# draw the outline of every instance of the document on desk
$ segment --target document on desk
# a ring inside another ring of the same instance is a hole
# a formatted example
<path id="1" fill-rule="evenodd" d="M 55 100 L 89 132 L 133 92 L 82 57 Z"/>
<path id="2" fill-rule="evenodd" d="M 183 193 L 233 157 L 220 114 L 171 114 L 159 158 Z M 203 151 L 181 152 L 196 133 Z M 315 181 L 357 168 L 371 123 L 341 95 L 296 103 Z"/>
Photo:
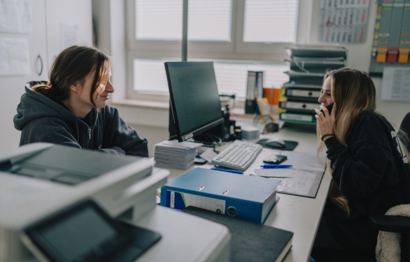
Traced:
<path id="1" fill-rule="evenodd" d="M 283 181 L 278 188 L 278 193 L 290 194 L 295 195 L 313 198 L 315 198 L 323 176 L 325 168 L 326 158 L 325 156 L 321 155 L 319 157 L 314 154 L 303 153 L 291 151 L 284 151 L 263 149 L 253 165 L 249 169 L 250 172 L 244 172 L 250 176 L 253 172 L 256 176 L 267 177 L 270 179 L 279 179 Z M 267 156 L 273 152 L 283 155 L 285 155 L 289 158 L 282 164 L 287 165 L 292 165 L 292 168 L 287 168 L 261 169 L 260 167 L 263 158 Z"/>
<path id="2" fill-rule="evenodd" d="M 321 181 L 323 176 L 324 171 L 313 171 L 293 169 L 255 169 L 254 171 L 257 176 L 273 179 L 279 179 L 282 181 L 278 188 L 278 193 L 282 193 L 315 198 Z"/>
<path id="3" fill-rule="evenodd" d="M 319 171 L 323 172 L 325 168 L 326 161 L 326 157 L 324 155 L 316 156 L 315 154 L 311 154 L 289 151 L 285 151 L 281 152 L 282 155 L 286 155 L 289 159 L 283 164 L 291 164 L 293 167 L 293 169 L 301 170 L 314 171 Z"/>

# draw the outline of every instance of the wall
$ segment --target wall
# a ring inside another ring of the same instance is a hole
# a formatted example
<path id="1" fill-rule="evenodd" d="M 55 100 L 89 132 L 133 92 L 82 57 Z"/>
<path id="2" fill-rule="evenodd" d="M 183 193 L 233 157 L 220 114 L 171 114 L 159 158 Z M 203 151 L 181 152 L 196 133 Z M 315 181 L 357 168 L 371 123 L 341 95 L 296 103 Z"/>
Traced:
<path id="1" fill-rule="evenodd" d="M 31 33 L 27 34 L 14 34 L 0 33 L 0 37 L 4 38 L 21 39 L 26 39 L 28 42 L 28 49 L 29 55 L 28 59 L 29 67 L 31 72 L 27 75 L 14 75 L 0 76 L 0 90 L 1 94 L 0 99 L 0 110 L 1 114 L 0 121 L 0 150 L 4 150 L 18 147 L 21 133 L 14 128 L 13 118 L 16 113 L 16 108 L 24 91 L 24 86 L 28 81 L 39 80 L 47 78 L 47 59 L 46 28 L 45 5 L 45 0 L 38 0 L 35 4 L 31 3 L 30 9 L 32 26 Z M 43 62 L 44 69 L 40 76 L 38 74 L 40 67 L 36 62 L 38 56 L 40 56 Z"/>
<path id="2" fill-rule="evenodd" d="M 10 34 L 0 33 L 0 37 L 17 38 L 23 38 L 28 40 L 30 74 L 22 76 L 0 76 L 0 109 L 1 113 L 0 124 L 0 150 L 5 150 L 18 147 L 20 139 L 20 131 L 14 130 L 13 118 L 16 113 L 16 108 L 19 103 L 21 95 L 25 92 L 24 86 L 28 81 L 39 80 L 48 80 L 48 71 L 56 55 L 61 51 L 60 34 L 60 23 L 71 25 L 76 25 L 78 29 L 77 44 L 91 45 L 92 41 L 92 23 L 91 0 L 37 0 L 35 1 L 29 1 L 30 5 L 32 28 L 32 32 L 27 35 Z M 42 59 L 44 68 L 40 76 L 37 74 L 38 70 L 37 57 L 39 54 Z"/>
<path id="3" fill-rule="evenodd" d="M 369 71 L 371 52 L 371 48 L 373 36 L 375 16 L 376 16 L 377 2 L 376 0 L 370 0 L 370 8 L 366 41 L 365 43 L 357 44 L 346 44 L 340 45 L 345 47 L 348 51 L 347 66 L 348 67 L 359 69 L 365 71 Z M 383 114 L 394 126 L 399 127 L 401 122 L 404 117 L 410 110 L 410 103 L 390 101 L 381 101 L 381 93 L 382 77 L 372 77 L 376 88 L 376 95 L 377 111 Z M 313 44 L 322 44 L 314 40 L 318 38 L 319 32 L 318 27 L 320 16 L 320 8 L 319 10 L 320 1 L 313 1 L 312 24 L 310 43 Z"/>

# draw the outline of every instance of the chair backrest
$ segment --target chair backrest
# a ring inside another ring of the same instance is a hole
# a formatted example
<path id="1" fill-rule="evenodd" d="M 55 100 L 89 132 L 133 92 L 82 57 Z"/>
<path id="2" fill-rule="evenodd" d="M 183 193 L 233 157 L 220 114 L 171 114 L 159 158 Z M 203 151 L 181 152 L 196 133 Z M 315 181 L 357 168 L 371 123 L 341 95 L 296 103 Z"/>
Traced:
<path id="1" fill-rule="evenodd" d="M 389 209 L 386 213 L 386 215 L 376 215 L 370 216 L 370 220 L 374 228 L 378 229 L 379 231 L 376 248 L 376 255 L 377 261 L 410 261 L 410 248 L 409 250 L 410 242 L 410 204 L 404 204 L 402 205 L 398 205 Z"/>
<path id="2" fill-rule="evenodd" d="M 407 134 L 407 141 L 403 141 L 405 144 L 407 150 L 410 154 L 410 112 L 406 114 L 406 115 L 403 119 L 399 128 Z"/>
<path id="3" fill-rule="evenodd" d="M 406 115 L 402 121 L 400 127 L 402 129 L 408 134 L 410 134 L 410 112 L 406 114 Z"/>
<path id="4" fill-rule="evenodd" d="M 408 248 L 410 245 L 410 234 L 402 234 L 401 245 L 402 254 L 401 252 L 402 261 L 410 261 L 410 249 Z M 406 138 L 410 139 L 410 112 L 406 114 L 406 115 L 402 121 L 400 127 L 407 135 L 408 137 Z M 407 141 L 406 146 L 408 152 L 410 152 L 410 141 Z"/>

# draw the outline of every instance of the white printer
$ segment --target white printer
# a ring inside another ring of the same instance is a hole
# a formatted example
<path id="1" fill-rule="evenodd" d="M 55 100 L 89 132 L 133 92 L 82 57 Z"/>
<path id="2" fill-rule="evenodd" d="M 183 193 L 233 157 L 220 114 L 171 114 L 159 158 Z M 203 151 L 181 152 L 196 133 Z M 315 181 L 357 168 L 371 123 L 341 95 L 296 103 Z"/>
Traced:
<path id="1" fill-rule="evenodd" d="M 40 227 L 56 228 L 56 223 L 64 224 L 72 209 L 80 210 L 76 207 L 82 205 L 83 210 L 90 208 L 82 202 L 88 200 L 92 202 L 100 215 L 108 221 L 113 218 L 127 218 L 129 224 L 136 225 L 159 234 L 162 238 L 138 258 L 138 261 L 229 261 L 230 234 L 226 227 L 209 221 L 156 205 L 156 189 L 166 183 L 169 171 L 162 169 L 153 168 L 153 161 L 147 158 L 111 155 L 103 153 L 44 143 L 35 143 L 10 151 L 0 153 L 0 261 L 36 261 L 32 254 L 27 248 L 29 243 L 25 242 L 27 230 Z M 48 235 L 58 241 L 57 235 L 52 232 Z"/>

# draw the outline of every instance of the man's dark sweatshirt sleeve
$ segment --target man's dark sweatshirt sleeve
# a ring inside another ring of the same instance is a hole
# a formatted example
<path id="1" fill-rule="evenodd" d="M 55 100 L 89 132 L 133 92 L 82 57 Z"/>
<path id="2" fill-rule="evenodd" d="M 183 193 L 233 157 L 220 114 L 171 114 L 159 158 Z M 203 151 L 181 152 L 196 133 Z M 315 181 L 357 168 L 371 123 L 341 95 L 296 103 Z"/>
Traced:
<path id="1" fill-rule="evenodd" d="M 55 118 L 48 117 L 44 117 L 30 122 L 26 125 L 22 131 L 20 141 L 20 146 L 27 144 L 39 142 L 51 143 L 78 148 L 82 148 L 71 133 L 68 127 L 65 122 L 59 119 Z"/>
<path id="2" fill-rule="evenodd" d="M 124 155 L 131 155 L 144 157 L 148 157 L 148 143 L 146 139 L 140 138 L 135 130 L 127 125 L 120 117 L 118 113 L 117 109 L 107 106 L 103 115 L 104 121 L 104 125 L 105 133 L 104 131 L 103 148 L 100 150 L 109 153 Z"/>

